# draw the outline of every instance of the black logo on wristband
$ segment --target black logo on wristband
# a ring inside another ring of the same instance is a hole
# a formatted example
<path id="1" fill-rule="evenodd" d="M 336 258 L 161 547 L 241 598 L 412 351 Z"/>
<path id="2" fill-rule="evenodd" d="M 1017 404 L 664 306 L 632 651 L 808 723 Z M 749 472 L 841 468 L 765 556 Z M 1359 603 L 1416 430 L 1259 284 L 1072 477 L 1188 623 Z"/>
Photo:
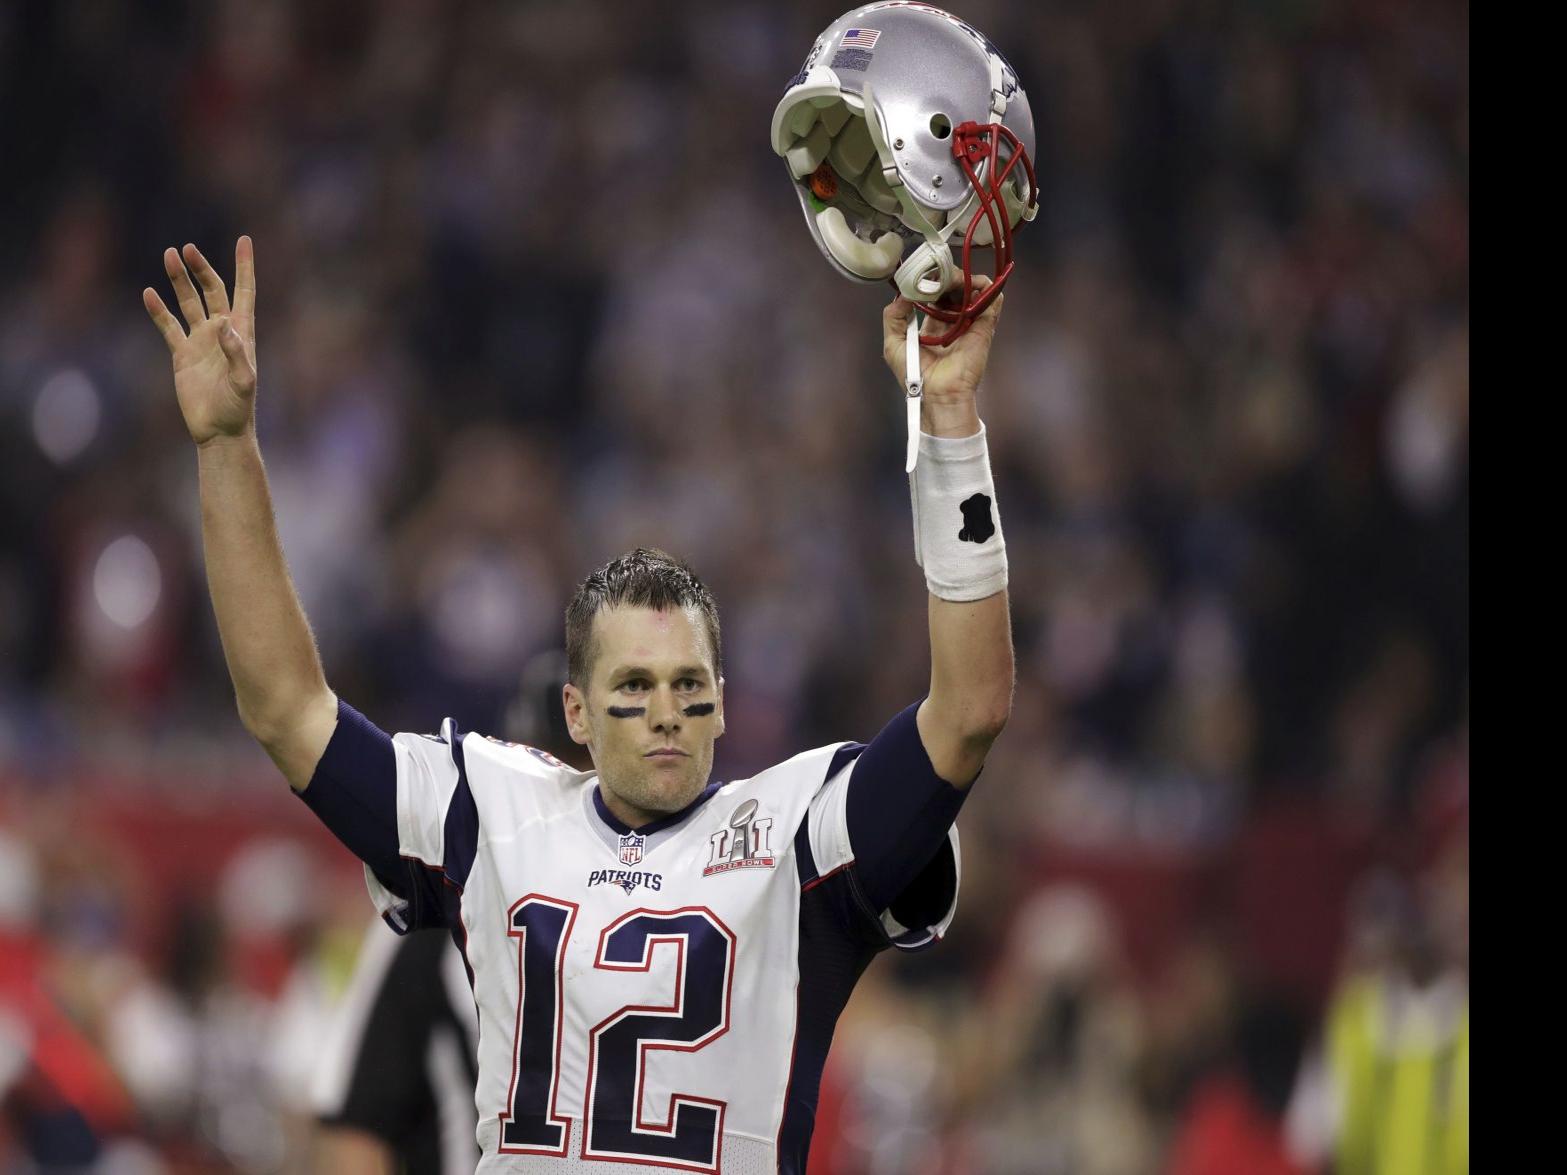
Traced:
<path id="1" fill-rule="evenodd" d="M 964 524 L 958 535 L 960 541 L 983 543 L 992 537 L 995 533 L 991 507 L 991 499 L 983 493 L 976 493 L 960 504 L 964 519 Z"/>

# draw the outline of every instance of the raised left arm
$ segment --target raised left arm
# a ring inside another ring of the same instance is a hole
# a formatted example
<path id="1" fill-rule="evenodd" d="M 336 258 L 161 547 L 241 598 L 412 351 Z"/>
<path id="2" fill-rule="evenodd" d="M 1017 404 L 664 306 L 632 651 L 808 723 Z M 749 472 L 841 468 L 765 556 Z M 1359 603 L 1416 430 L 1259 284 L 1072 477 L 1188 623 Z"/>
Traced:
<path id="1" fill-rule="evenodd" d="M 928 606 L 931 670 L 930 692 L 916 714 L 920 738 L 938 775 L 956 788 L 966 788 L 976 778 L 1011 709 L 1014 669 L 1003 542 L 996 513 L 977 398 L 1005 295 L 999 296 L 966 333 L 946 347 L 922 347 L 921 453 L 912 494 L 923 563 L 931 590 Z M 884 358 L 900 381 L 905 379 L 905 334 L 914 305 L 899 296 L 884 311 Z"/>

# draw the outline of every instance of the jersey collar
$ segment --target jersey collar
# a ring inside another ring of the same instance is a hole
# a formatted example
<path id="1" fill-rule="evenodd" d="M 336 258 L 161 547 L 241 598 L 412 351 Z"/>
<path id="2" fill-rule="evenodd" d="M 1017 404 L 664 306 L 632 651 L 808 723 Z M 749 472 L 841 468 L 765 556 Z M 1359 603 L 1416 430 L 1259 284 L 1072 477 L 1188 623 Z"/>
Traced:
<path id="1" fill-rule="evenodd" d="M 678 825 L 707 802 L 724 785 L 719 781 L 711 781 L 699 795 L 681 810 L 634 829 L 615 816 L 604 801 L 601 790 L 603 784 L 596 780 L 591 792 L 594 810 L 601 821 L 618 836 L 635 832 L 645 837 L 649 837 Z"/>

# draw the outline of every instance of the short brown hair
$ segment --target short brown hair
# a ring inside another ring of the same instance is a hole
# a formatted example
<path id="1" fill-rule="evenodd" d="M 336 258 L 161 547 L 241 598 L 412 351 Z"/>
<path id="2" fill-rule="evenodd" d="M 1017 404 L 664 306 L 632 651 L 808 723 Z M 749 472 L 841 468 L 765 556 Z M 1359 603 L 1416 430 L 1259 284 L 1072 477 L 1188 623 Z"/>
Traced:
<path id="1" fill-rule="evenodd" d="M 595 615 L 605 607 L 628 606 L 658 609 L 694 607 L 699 610 L 705 623 L 716 671 L 721 671 L 720 623 L 715 598 L 687 563 L 661 550 L 641 547 L 615 558 L 588 576 L 579 586 L 565 613 L 568 680 L 585 689 L 593 661 L 592 626 Z"/>

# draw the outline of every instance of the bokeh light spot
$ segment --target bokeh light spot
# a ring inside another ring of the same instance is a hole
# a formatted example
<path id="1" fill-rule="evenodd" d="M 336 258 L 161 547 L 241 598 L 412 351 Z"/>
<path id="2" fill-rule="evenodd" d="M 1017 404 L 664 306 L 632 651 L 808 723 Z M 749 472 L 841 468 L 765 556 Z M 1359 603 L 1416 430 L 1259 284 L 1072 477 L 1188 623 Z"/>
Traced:
<path id="1" fill-rule="evenodd" d="M 42 452 L 57 464 L 66 464 L 81 454 L 95 438 L 100 424 L 100 399 L 97 389 L 85 373 L 70 367 L 53 374 L 40 388 L 33 407 L 32 423 L 35 440 Z"/>
<path id="2" fill-rule="evenodd" d="M 124 535 L 109 543 L 97 559 L 93 579 L 94 596 L 100 608 L 113 623 L 125 629 L 134 629 L 146 621 L 156 608 L 161 592 L 161 572 L 155 555 L 143 540 L 133 535 Z"/>

